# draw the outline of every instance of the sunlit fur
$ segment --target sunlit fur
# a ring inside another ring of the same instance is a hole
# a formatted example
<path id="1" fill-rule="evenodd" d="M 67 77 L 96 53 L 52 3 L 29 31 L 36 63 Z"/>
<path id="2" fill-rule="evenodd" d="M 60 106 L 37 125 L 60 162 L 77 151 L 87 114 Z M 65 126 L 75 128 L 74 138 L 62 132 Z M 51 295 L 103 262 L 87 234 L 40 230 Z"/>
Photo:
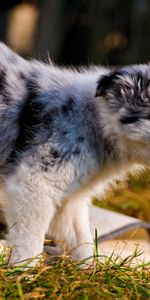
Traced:
<path id="1" fill-rule="evenodd" d="M 146 166 L 150 164 L 149 152 L 150 148 L 150 132 L 149 65 L 143 65 L 121 69 L 117 71 L 96 67 L 78 71 L 41 63 L 33 60 L 27 61 L 17 55 L 4 45 L 0 43 L 0 172 L 3 179 L 3 187 L 5 191 L 5 204 L 3 209 L 9 229 L 7 239 L 14 245 L 10 262 L 15 263 L 42 253 L 45 234 L 55 240 L 63 240 L 72 256 L 78 260 L 93 255 L 93 238 L 90 228 L 88 213 L 89 195 L 93 194 L 95 182 L 99 182 L 99 194 L 102 195 L 107 189 L 109 185 L 117 179 L 122 179 L 128 170 L 133 169 L 136 164 Z"/>

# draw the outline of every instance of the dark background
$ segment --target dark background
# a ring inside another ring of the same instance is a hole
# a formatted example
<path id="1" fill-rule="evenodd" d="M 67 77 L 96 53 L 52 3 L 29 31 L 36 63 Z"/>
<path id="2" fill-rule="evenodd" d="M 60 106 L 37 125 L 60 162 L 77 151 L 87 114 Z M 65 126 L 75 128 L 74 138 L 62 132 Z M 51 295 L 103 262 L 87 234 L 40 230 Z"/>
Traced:
<path id="1" fill-rule="evenodd" d="M 150 0 L 56 0 L 14 1 L 0 0 L 0 39 L 12 47 L 16 51 L 25 56 L 33 56 L 46 60 L 50 56 L 56 62 L 60 64 L 71 65 L 92 64 L 119 65 L 136 63 L 141 62 L 148 62 L 150 55 Z"/>

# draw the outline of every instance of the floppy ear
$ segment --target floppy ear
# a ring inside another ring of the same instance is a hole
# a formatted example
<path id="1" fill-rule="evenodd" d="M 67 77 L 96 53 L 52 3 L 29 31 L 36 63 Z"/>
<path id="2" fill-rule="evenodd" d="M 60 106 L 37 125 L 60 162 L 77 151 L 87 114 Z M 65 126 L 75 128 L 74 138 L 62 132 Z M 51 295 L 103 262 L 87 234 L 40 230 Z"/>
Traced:
<path id="1" fill-rule="evenodd" d="M 96 95 L 94 96 L 99 97 L 103 97 L 106 101 L 107 106 L 114 110 L 118 110 L 118 109 L 122 108 L 123 105 L 128 102 L 129 98 L 133 97 L 132 96 L 132 88 L 133 88 L 131 80 L 127 73 L 122 70 L 118 70 L 120 71 L 113 71 L 101 77 L 100 78 L 97 84 Z"/>
<path id="2" fill-rule="evenodd" d="M 97 97 L 98 96 L 105 96 L 107 93 L 109 91 L 114 87 L 115 83 L 115 82 L 117 79 L 117 77 L 116 72 L 109 72 L 111 73 L 101 76 L 97 83 L 96 94 L 95 96 Z"/>

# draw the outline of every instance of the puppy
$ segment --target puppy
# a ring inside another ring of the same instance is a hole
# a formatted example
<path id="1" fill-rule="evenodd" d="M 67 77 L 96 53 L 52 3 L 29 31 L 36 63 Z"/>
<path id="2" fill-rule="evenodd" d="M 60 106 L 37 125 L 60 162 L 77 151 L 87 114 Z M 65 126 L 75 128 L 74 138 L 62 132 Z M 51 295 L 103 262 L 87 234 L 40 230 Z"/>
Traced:
<path id="1" fill-rule="evenodd" d="M 150 65 L 144 65 L 128 67 L 113 71 L 99 67 L 91 69 L 76 70 L 61 68 L 32 60 L 26 61 L 2 44 L 0 44 L 0 173 L 3 180 L 6 198 L 4 208 L 4 212 L 9 230 L 7 237 L 8 241 L 13 244 L 13 248 L 10 262 L 14 264 L 33 257 L 42 253 L 45 234 L 56 240 L 63 240 L 75 259 L 83 259 L 93 255 L 93 239 L 90 231 L 88 211 L 88 202 L 85 197 L 77 197 L 81 190 L 87 188 L 98 179 L 102 194 L 114 180 L 121 177 L 137 163 L 147 167 L 150 162 Z"/>

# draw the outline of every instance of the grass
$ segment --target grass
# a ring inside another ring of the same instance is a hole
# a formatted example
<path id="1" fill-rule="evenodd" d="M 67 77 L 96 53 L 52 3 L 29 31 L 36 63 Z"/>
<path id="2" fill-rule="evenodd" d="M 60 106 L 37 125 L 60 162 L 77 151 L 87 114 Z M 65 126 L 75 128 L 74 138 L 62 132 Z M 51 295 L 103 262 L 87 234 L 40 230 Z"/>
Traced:
<path id="1" fill-rule="evenodd" d="M 23 300 L 28 299 L 64 299 L 68 300 L 72 299 L 76 300 L 79 299 L 83 300 L 96 299 L 150 299 L 150 274 L 148 265 L 142 265 L 134 268 L 130 266 L 133 257 L 128 258 L 128 260 L 124 260 L 108 258 L 104 264 L 100 263 L 96 258 L 94 261 L 94 265 L 85 270 L 81 270 L 79 264 L 72 261 L 67 257 L 60 257 L 57 261 L 51 262 L 51 265 L 46 266 L 41 262 L 39 266 L 34 268 L 31 268 L 27 271 L 20 267 L 9 268 L 4 264 L 3 258 L 1 255 L 0 284 L 0 299 L 19 299 Z M 138 255 L 138 253 L 134 253 L 133 256 Z"/>
<path id="2" fill-rule="evenodd" d="M 55 258 L 50 258 L 50 265 L 44 265 L 43 260 L 37 267 L 31 268 L 29 266 L 28 272 L 25 268 L 19 267 L 10 268 L 4 263 L 5 253 L 1 253 L 0 258 L 0 300 L 5 299 L 22 299 L 20 300 L 33 299 L 83 300 L 112 299 L 133 300 L 146 299 L 150 299 L 150 264 L 145 265 L 133 266 L 131 261 L 134 257 L 139 255 L 138 250 L 135 251 L 132 256 L 122 260 L 119 258 L 113 258 L 113 252 L 111 257 L 105 258 L 105 262 L 101 263 L 98 259 L 99 255 L 97 241 L 97 231 L 95 231 L 95 256 L 92 266 L 84 270 L 80 268 L 80 264 L 71 260 L 66 256 Z M 137 179 L 130 178 L 126 184 L 120 185 L 118 189 L 110 193 L 106 200 L 100 202 L 97 198 L 94 202 L 98 205 L 133 216 L 137 217 L 150 222 L 150 193 L 150 176 L 148 173 Z"/>

